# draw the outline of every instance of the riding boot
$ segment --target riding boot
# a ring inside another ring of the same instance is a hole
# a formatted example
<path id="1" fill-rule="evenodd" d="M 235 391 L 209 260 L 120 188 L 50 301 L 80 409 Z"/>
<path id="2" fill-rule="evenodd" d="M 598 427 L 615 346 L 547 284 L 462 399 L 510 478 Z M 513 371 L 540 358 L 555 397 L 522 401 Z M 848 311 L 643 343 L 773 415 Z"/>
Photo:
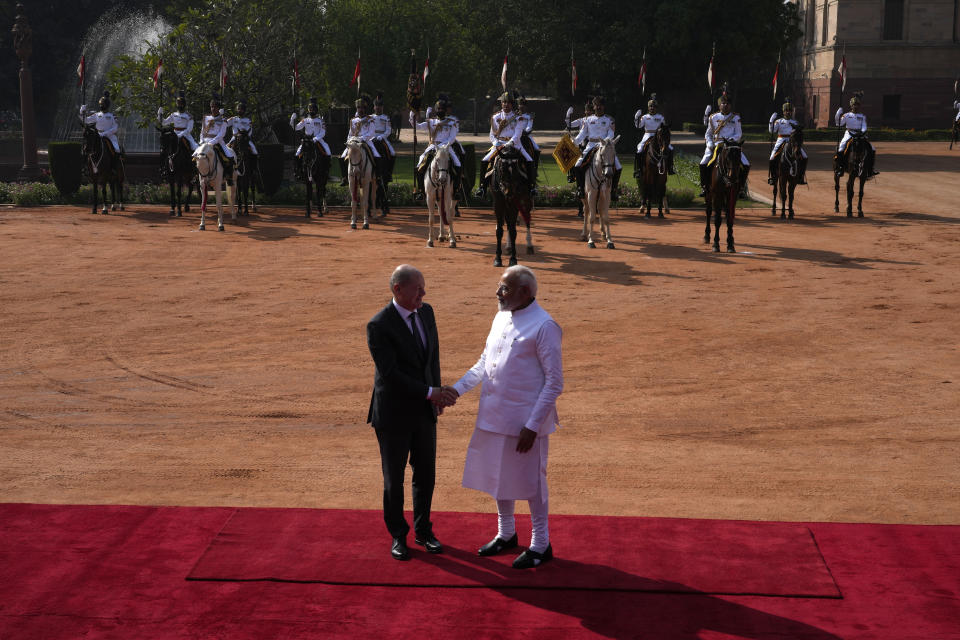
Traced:
<path id="1" fill-rule="evenodd" d="M 874 169 L 876 150 L 870 149 L 867 154 L 866 165 L 866 169 L 867 179 L 870 179 L 880 173 Z"/>
<path id="2" fill-rule="evenodd" d="M 808 158 L 800 156 L 798 163 L 798 184 L 807 184 L 805 177 Z"/>
<path id="3" fill-rule="evenodd" d="M 748 197 L 747 182 L 748 177 L 750 170 L 750 166 L 745 164 L 742 168 L 742 172 L 740 181 L 740 185 L 739 198 L 744 199 Z"/>
<path id="4" fill-rule="evenodd" d="M 489 181 L 487 174 L 489 163 L 489 161 L 482 161 L 479 176 L 479 182 L 478 187 L 474 195 L 478 198 L 481 198 L 485 196 Z"/>
<path id="5" fill-rule="evenodd" d="M 532 172 L 532 176 L 531 181 L 532 185 L 531 194 L 536 196 L 537 192 L 538 170 L 541 151 L 538 149 L 533 152 Z"/>
<path id="6" fill-rule="evenodd" d="M 384 180 L 385 184 L 393 181 L 393 174 L 395 162 L 395 156 L 389 156 L 389 154 L 386 158 L 386 174 Z"/>
<path id="7" fill-rule="evenodd" d="M 837 177 L 842 177 L 844 173 L 844 164 L 843 159 L 844 157 L 842 152 L 836 152 L 833 158 L 834 172 Z"/>
<path id="8" fill-rule="evenodd" d="M 775 185 L 777 180 L 777 159 L 775 158 L 769 161 L 769 170 L 768 185 Z"/>
<path id="9" fill-rule="evenodd" d="M 424 185 L 425 175 L 427 168 L 426 163 L 423 166 L 418 168 L 416 172 L 416 181 L 417 189 L 414 195 L 416 200 L 423 200 L 425 197 L 425 189 Z"/>
<path id="10" fill-rule="evenodd" d="M 303 166 L 303 162 L 301 156 L 295 156 L 294 161 L 294 175 L 296 180 L 304 180 Z"/>
<path id="11" fill-rule="evenodd" d="M 585 176 L 586 166 L 582 165 L 574 168 L 573 171 L 575 172 L 577 185 L 577 197 L 581 199 L 585 197 Z"/>
<path id="12" fill-rule="evenodd" d="M 699 165 L 700 181 L 700 186 L 701 190 L 697 197 L 705 197 L 710 178 L 710 170 L 709 165 L 705 164 Z"/>
<path id="13" fill-rule="evenodd" d="M 530 192 L 534 197 L 537 193 L 536 184 L 536 161 L 529 161 L 526 163 L 527 167 L 528 180 L 530 187 Z"/>
<path id="14" fill-rule="evenodd" d="M 642 152 L 636 152 L 634 162 L 634 169 L 633 176 L 637 179 L 641 179 L 643 170 L 642 157 Z"/>
<path id="15" fill-rule="evenodd" d="M 348 182 L 347 162 L 346 159 L 341 157 L 339 158 L 339 162 L 341 174 L 340 186 L 347 186 Z"/>
<path id="16" fill-rule="evenodd" d="M 575 173 L 575 169 L 571 168 L 571 170 L 567 172 L 567 182 L 570 183 L 575 183 L 576 181 Z"/>
<path id="17" fill-rule="evenodd" d="M 619 185 L 622 169 L 616 169 L 612 182 L 611 193 L 611 201 L 616 203 L 619 199 Z"/>
<path id="18" fill-rule="evenodd" d="M 667 157 L 667 171 L 668 175 L 675 175 L 676 171 L 674 165 L 674 155 L 672 150 L 667 149 L 666 153 Z"/>

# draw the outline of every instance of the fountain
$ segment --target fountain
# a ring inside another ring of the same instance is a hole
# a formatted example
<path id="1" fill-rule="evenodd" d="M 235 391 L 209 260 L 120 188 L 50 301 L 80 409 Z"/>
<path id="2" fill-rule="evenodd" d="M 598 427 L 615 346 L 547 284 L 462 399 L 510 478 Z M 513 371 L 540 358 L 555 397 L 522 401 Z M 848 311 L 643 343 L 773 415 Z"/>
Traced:
<path id="1" fill-rule="evenodd" d="M 74 59 L 79 60 L 82 52 L 86 61 L 85 84 L 87 105 L 89 109 L 96 110 L 96 104 L 105 87 L 107 72 L 122 55 L 140 56 L 150 44 L 155 44 L 171 27 L 162 18 L 149 12 L 124 10 L 121 6 L 107 11 L 87 31 Z M 51 131 L 51 140 L 80 140 L 81 130 L 78 113 L 82 98 L 80 88 L 76 86 L 76 79 L 72 74 L 60 94 L 59 104 Z M 154 128 L 141 129 L 137 124 L 137 116 L 115 112 L 121 125 L 118 137 L 126 152 L 131 153 L 160 151 L 159 138 Z"/>

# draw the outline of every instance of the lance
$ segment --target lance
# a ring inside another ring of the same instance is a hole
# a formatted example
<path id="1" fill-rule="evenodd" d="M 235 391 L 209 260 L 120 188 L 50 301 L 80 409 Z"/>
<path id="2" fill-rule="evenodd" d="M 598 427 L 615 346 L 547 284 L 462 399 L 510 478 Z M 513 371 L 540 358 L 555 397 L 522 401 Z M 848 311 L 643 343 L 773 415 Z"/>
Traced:
<path id="1" fill-rule="evenodd" d="M 415 55 L 415 49 L 411 49 L 410 68 L 410 72 L 408 78 L 407 97 L 407 104 L 409 111 L 413 116 L 413 122 L 411 123 L 413 131 L 413 148 L 414 164 L 413 169 L 414 185 L 416 185 L 417 169 L 416 163 L 418 139 L 417 134 L 417 122 L 421 101 L 421 88 Z"/>

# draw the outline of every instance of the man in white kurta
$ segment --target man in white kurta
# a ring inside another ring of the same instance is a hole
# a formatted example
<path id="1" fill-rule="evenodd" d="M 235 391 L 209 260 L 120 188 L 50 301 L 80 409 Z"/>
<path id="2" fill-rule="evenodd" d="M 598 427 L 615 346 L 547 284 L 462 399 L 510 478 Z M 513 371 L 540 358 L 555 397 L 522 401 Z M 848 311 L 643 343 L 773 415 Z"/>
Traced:
<path id="1" fill-rule="evenodd" d="M 452 388 L 453 399 L 480 384 L 481 393 L 475 429 L 468 447 L 462 486 L 487 492 L 498 501 L 498 534 L 492 541 L 478 550 L 481 556 L 493 555 L 518 545 L 513 506 L 518 498 L 528 500 L 533 530 L 530 545 L 513 563 L 514 569 L 532 568 L 553 558 L 548 526 L 548 494 L 546 478 L 549 436 L 558 426 L 556 401 L 563 388 L 561 345 L 562 332 L 559 326 L 536 301 L 537 284 L 533 272 L 525 266 L 513 266 L 504 272 L 497 291 L 499 306 L 480 359 Z"/>

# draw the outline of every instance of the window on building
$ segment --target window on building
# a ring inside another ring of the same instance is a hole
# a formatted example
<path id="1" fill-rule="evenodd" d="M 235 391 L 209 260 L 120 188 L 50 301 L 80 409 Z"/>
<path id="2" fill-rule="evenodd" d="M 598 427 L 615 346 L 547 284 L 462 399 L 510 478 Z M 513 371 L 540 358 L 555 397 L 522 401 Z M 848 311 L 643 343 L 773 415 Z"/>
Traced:
<path id="1" fill-rule="evenodd" d="M 904 15 L 904 0 L 884 0 L 884 7 L 883 40 L 903 40 Z"/>
<path id="2" fill-rule="evenodd" d="M 899 120 L 901 111 L 901 95 L 897 94 L 898 95 L 884 95 L 882 101 L 882 117 L 884 121 L 891 120 Z"/>
<path id="3" fill-rule="evenodd" d="M 822 7 L 822 20 L 821 45 L 824 46 L 828 44 L 829 24 L 829 4 L 828 0 L 824 0 Z"/>

